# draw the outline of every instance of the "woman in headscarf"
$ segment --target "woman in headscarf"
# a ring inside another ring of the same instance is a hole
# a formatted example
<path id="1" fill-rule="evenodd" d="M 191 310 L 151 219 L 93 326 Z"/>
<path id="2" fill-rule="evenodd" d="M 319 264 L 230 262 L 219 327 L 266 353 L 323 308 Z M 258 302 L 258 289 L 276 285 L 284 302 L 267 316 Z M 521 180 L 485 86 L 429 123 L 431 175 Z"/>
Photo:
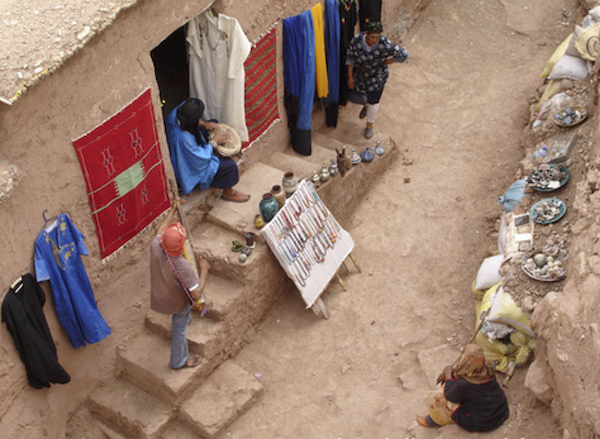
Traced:
<path id="1" fill-rule="evenodd" d="M 359 115 L 360 119 L 368 118 L 364 134 L 365 138 L 370 139 L 373 135 L 373 125 L 385 84 L 389 76 L 389 69 L 388 65 L 394 62 L 405 62 L 409 56 L 405 49 L 393 43 L 382 35 L 383 28 L 381 22 L 368 22 L 366 26 L 366 31 L 355 35 L 349 43 L 346 52 L 347 80 L 348 91 L 346 96 L 348 101 L 364 105 Z"/>
<path id="2" fill-rule="evenodd" d="M 219 125 L 214 122 L 207 122 L 202 119 L 205 105 L 200 99 L 188 98 L 170 113 L 166 121 L 166 132 L 170 151 L 171 161 L 174 168 L 175 175 L 185 195 L 189 194 L 195 187 L 202 190 L 212 187 L 223 189 L 221 197 L 225 201 L 246 202 L 251 197 L 232 188 L 240 180 L 236 161 L 230 157 L 224 157 L 218 154 L 217 147 L 226 144 L 230 139 L 231 135 L 219 129 Z"/>
<path id="3" fill-rule="evenodd" d="M 424 427 L 439 427 L 453 422 L 465 430 L 472 432 L 484 432 L 493 430 L 499 427 L 509 416 L 509 407 L 504 393 L 496 379 L 494 370 L 491 364 L 486 360 L 482 349 L 477 344 L 467 344 L 455 366 L 447 366 L 436 381 L 443 384 L 442 393 L 434 396 L 430 402 L 427 416 L 417 416 L 417 422 Z"/>

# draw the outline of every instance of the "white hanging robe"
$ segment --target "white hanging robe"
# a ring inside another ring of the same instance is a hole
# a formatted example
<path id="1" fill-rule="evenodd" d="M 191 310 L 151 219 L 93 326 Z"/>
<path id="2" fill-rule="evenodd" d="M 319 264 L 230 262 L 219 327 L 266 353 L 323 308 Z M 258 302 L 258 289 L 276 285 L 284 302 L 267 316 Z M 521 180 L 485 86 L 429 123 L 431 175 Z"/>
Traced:
<path id="1" fill-rule="evenodd" d="M 202 100 L 206 106 L 203 118 L 207 120 L 214 119 L 231 126 L 239 135 L 242 141 L 248 141 L 249 139 L 245 116 L 245 76 L 244 63 L 250 53 L 251 45 L 237 20 L 222 14 L 214 15 L 210 9 L 195 17 L 189 22 L 187 31 L 188 55 L 190 74 L 190 95 Z"/>

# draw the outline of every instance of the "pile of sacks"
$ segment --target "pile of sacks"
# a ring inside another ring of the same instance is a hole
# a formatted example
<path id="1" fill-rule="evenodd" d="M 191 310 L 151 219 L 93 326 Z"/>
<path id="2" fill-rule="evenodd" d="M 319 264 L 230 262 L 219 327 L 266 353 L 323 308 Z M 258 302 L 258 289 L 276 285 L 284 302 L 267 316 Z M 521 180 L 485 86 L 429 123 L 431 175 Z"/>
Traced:
<path id="1" fill-rule="evenodd" d="M 580 26 L 576 25 L 574 30 L 557 48 L 548 61 L 540 76 L 549 80 L 537 108 L 539 111 L 533 125 L 534 128 L 543 125 L 549 114 L 561 111 L 570 104 L 567 95 L 561 93 L 565 87 L 562 81 L 567 80 L 579 81 L 585 79 L 591 73 L 600 50 L 600 5 L 589 11 Z"/>

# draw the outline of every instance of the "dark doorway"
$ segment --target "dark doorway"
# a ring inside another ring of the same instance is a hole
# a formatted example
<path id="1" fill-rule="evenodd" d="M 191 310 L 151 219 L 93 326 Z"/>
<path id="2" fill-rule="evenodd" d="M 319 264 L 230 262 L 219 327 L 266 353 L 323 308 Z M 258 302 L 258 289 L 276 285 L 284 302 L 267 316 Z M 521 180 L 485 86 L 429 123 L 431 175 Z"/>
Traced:
<path id="1" fill-rule="evenodd" d="M 151 51 L 151 57 L 153 61 L 162 104 L 163 118 L 166 120 L 167 115 L 180 103 L 189 96 L 189 71 L 187 59 L 186 38 L 185 26 L 176 30 L 159 45 Z"/>

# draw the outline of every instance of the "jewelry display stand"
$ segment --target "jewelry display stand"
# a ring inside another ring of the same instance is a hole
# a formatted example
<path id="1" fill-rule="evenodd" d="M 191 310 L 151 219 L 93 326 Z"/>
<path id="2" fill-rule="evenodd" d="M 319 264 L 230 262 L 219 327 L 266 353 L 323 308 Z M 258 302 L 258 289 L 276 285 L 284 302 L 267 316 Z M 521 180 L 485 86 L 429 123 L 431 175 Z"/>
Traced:
<path id="1" fill-rule="evenodd" d="M 312 308 L 314 313 L 328 318 L 328 312 L 320 296 L 335 276 L 342 288 L 347 290 L 338 273 L 342 263 L 349 269 L 346 260 L 349 256 L 360 273 L 361 270 L 352 254 L 354 242 L 351 236 L 342 228 L 322 201 L 310 181 L 306 178 L 298 186 L 295 192 L 289 197 L 273 219 L 262 228 L 261 233 L 273 253 L 288 276 L 299 290 L 307 308 Z"/>

